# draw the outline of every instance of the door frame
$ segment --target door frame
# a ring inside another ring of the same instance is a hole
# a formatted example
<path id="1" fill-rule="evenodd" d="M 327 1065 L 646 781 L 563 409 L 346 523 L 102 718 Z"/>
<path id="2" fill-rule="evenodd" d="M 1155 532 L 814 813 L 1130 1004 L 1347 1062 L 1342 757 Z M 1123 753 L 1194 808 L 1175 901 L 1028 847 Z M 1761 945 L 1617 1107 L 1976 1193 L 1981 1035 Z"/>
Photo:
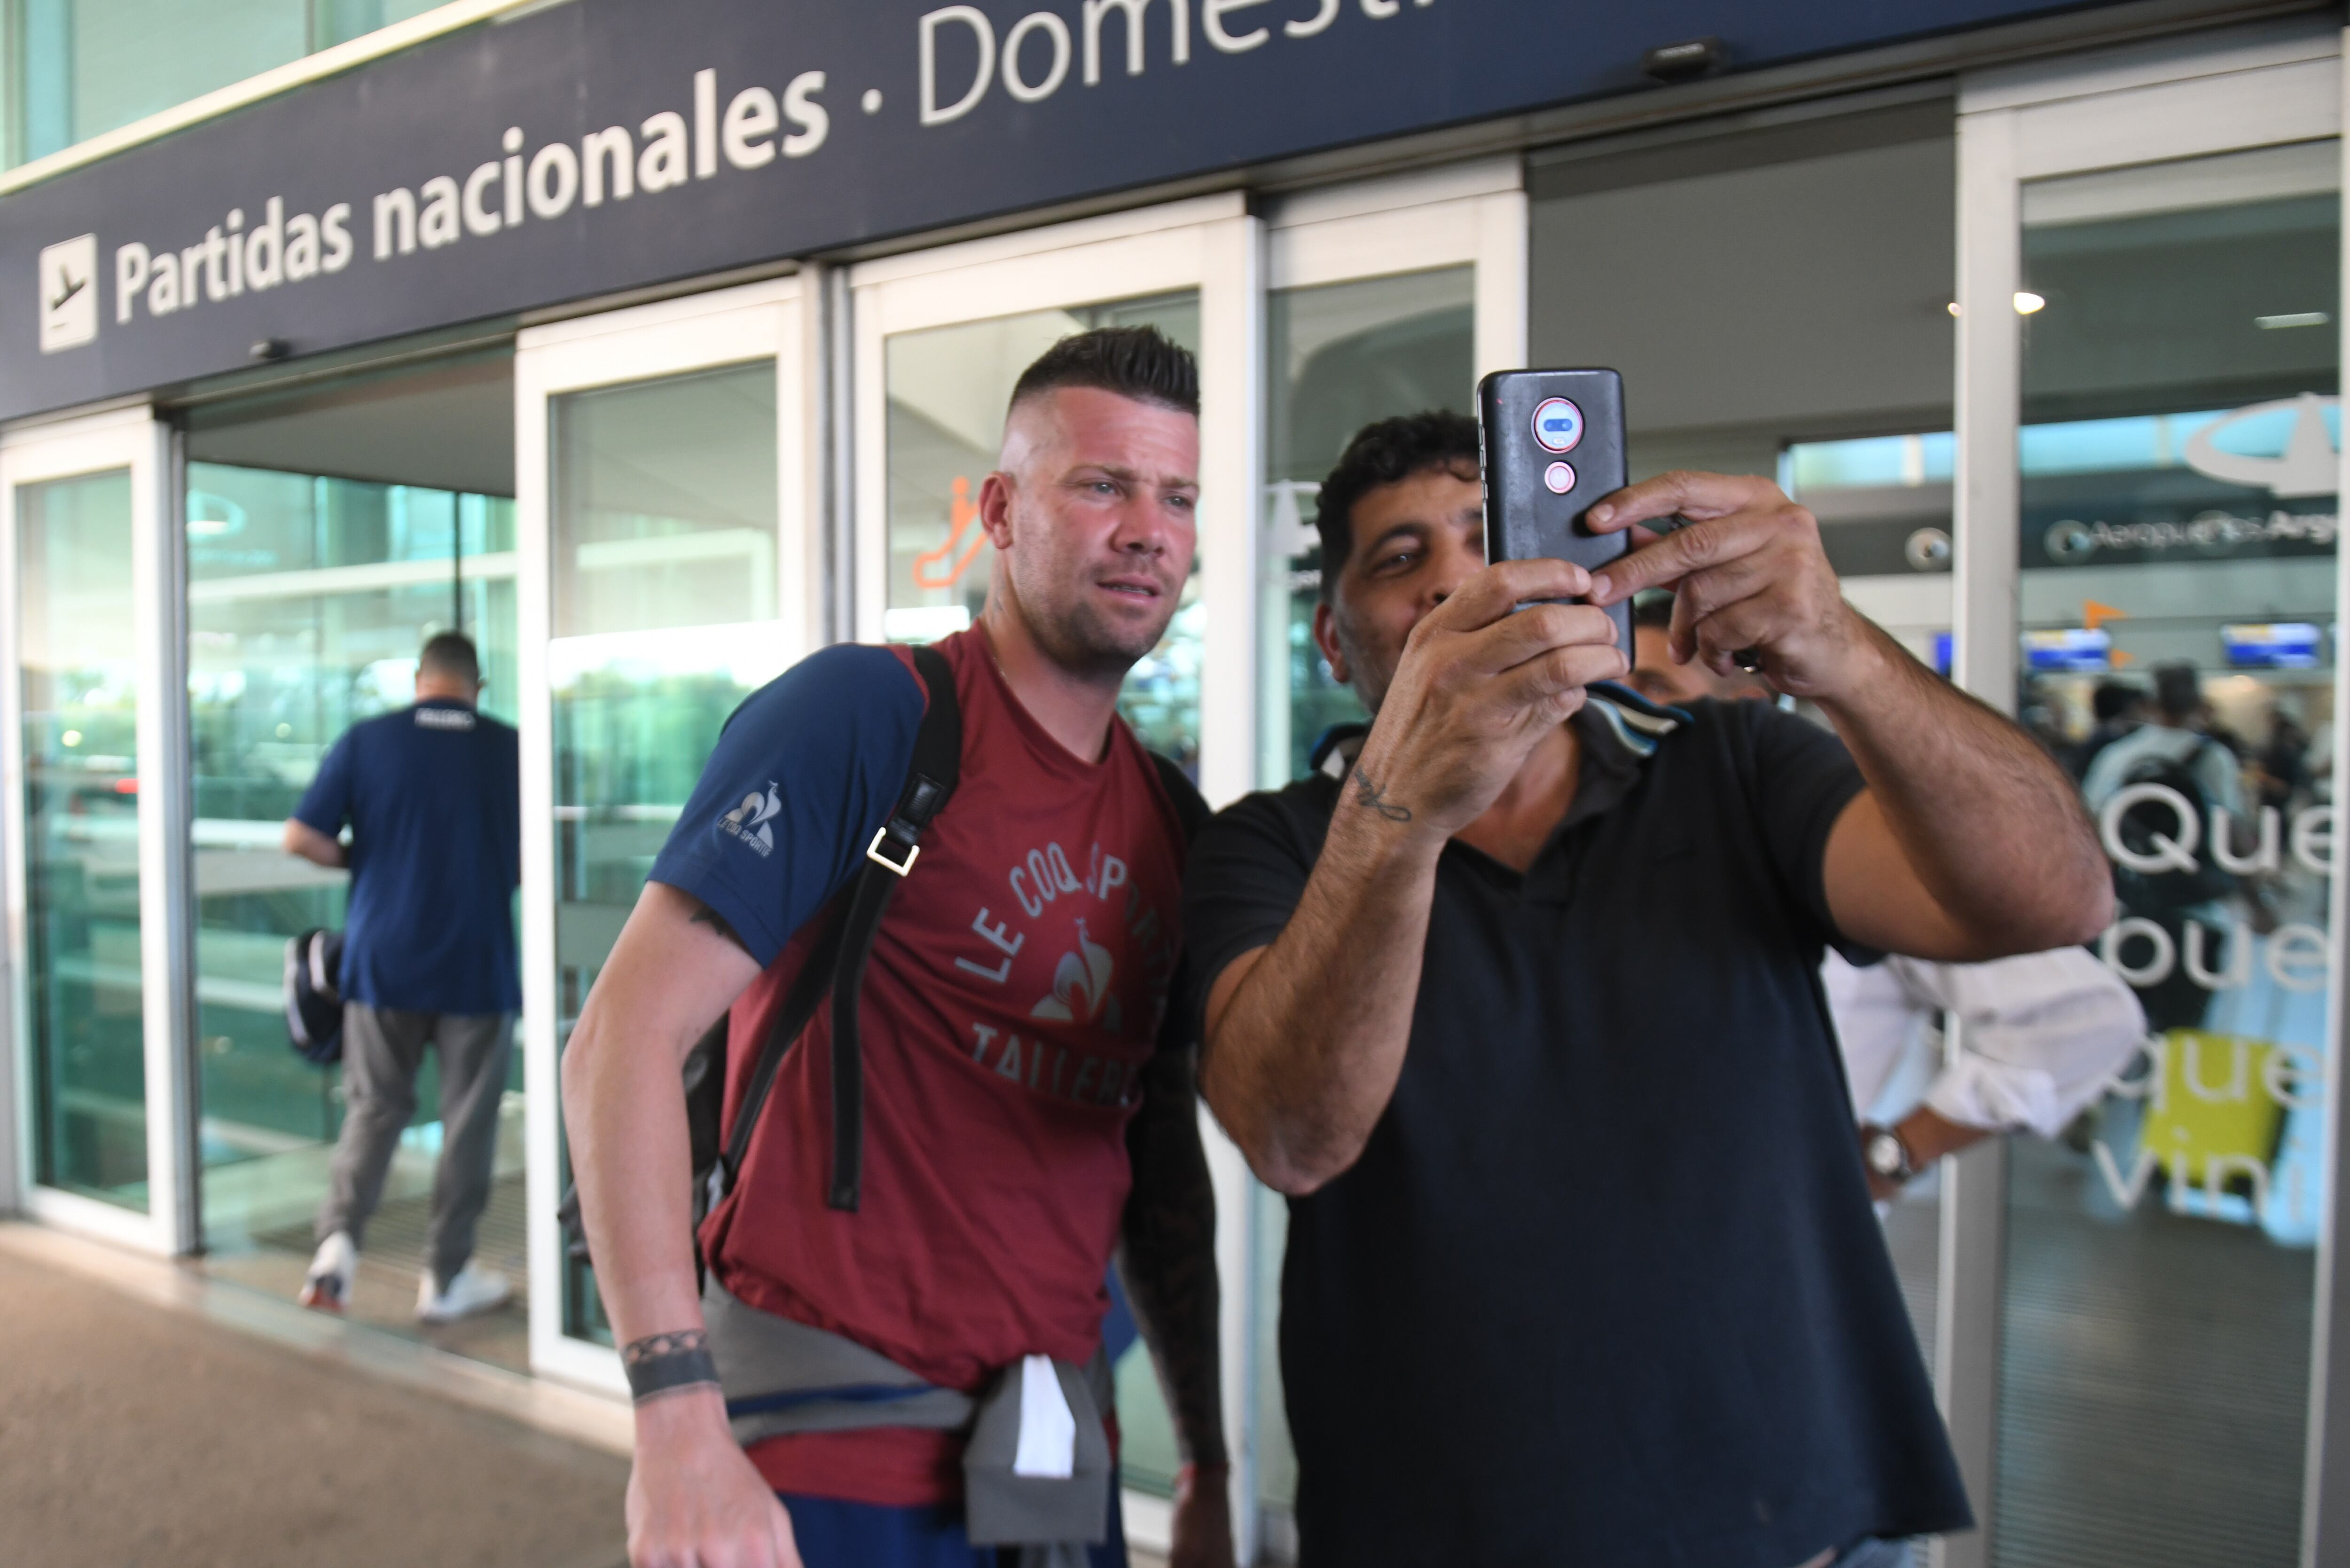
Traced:
<path id="1" fill-rule="evenodd" d="M 821 641 L 826 598 L 824 539 L 810 424 L 821 402 L 813 393 L 811 353 L 819 337 L 805 318 L 813 294 L 795 275 L 524 329 L 515 351 L 517 617 L 522 843 L 522 1044 L 525 1059 L 530 1360 L 533 1371 L 625 1398 L 629 1387 L 615 1350 L 564 1334 L 562 1240 L 556 1212 L 561 1184 L 552 706 L 548 651 L 552 625 L 552 491 L 549 400 L 564 394 L 771 359 L 777 369 L 777 517 L 775 624 L 786 663 L 803 657 Z"/>
<path id="2" fill-rule="evenodd" d="M 192 897 L 187 727 L 184 540 L 173 518 L 179 493 L 176 437 L 144 401 L 0 432 L 0 777 L 9 781 L 0 810 L 0 839 L 8 848 L 5 889 L 11 1073 L 0 1091 L 0 1106 L 10 1109 L 0 1142 L 22 1210 L 38 1220 L 150 1253 L 174 1257 L 199 1245 L 196 1089 L 192 1034 Z M 28 940 L 23 738 L 16 490 L 23 485 L 127 469 L 130 485 L 132 601 L 140 704 L 136 719 L 142 1027 L 149 1201 L 145 1214 L 36 1183 L 27 961 Z"/>
<path id="3" fill-rule="evenodd" d="M 1959 102 L 1958 346 L 1955 391 L 1953 674 L 1959 684 L 2002 712 L 2013 712 L 2019 660 L 2021 337 L 2012 298 L 2020 285 L 2022 185 L 2040 179 L 2343 135 L 2343 33 L 2293 17 L 2220 34 L 2203 33 L 1973 74 L 1961 79 Z M 1933 1561 L 1942 1568 L 1981 1568 L 1992 1561 L 2007 1192 L 2003 1142 L 1994 1139 L 1951 1160 L 1944 1178 L 1934 1370 L 1938 1390 L 1979 1525 L 1973 1532 L 1937 1539 Z M 2350 1530 L 2350 1403 L 2327 1398 L 2330 1379 L 2350 1379 L 2350 1346 L 2329 1325 L 2342 1268 L 2336 1195 L 2347 1119 L 2337 1071 L 2321 1236 L 2302 1562 Z M 2345 877 L 2331 886 L 2333 965 L 2327 1029 L 2334 1063 L 2342 1061 L 2345 942 L 2350 942 Z M 2350 714 L 2350 662 L 2336 655 L 2335 712 Z M 2350 769 L 2350 726 L 2336 725 L 2336 776 Z M 2350 604 L 2350 550 L 2336 556 L 2337 598 Z"/>

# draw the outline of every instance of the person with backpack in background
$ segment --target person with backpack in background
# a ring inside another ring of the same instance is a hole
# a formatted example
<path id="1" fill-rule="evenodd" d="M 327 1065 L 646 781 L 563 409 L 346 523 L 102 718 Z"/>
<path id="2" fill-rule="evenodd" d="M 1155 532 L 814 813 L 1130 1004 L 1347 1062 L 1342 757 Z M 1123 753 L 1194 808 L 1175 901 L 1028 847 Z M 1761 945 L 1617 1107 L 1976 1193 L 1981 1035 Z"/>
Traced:
<path id="1" fill-rule="evenodd" d="M 581 1013 L 562 1064 L 567 1134 L 599 1286 L 638 1406 L 628 1532 L 636 1568 L 923 1568 L 1122 1563 L 1100 1334 L 1113 1252 L 1156 1357 L 1185 1457 L 1172 1525 L 1177 1568 L 1229 1568 L 1232 1558 L 1219 1388 L 1213 1198 L 1200 1139 L 1179 923 L 1186 826 L 1205 811 L 1182 776 L 1148 753 L 1115 711 L 1122 677 L 1165 633 L 1193 560 L 1199 449 L 1197 370 L 1190 354 L 1149 328 L 1107 328 L 1063 338 L 1019 378 L 979 515 L 997 553 L 978 624 L 922 650 L 845 645 L 816 652 L 746 701 L 732 718 Z M 697 1239 L 682 1062 L 731 1005 L 726 1104 L 731 1141 Z M 835 988 L 795 1044 L 775 1023 L 809 1003 L 808 973 Z M 875 926 L 865 888 L 895 893 Z"/>
<path id="2" fill-rule="evenodd" d="M 478 1221 L 490 1196 L 500 1114 L 520 995 L 511 898 L 520 878 L 517 732 L 476 711 L 482 685 L 475 645 L 462 634 L 447 631 L 429 639 L 420 653 L 413 705 L 354 725 L 332 746 L 284 830 L 286 850 L 323 866 L 350 869 L 350 896 L 339 965 L 345 1116 L 330 1165 L 329 1191 L 317 1222 L 318 1246 L 297 1300 L 312 1309 L 345 1310 L 368 1223 L 378 1204 L 398 1142 L 416 1107 L 415 1083 L 428 1044 L 438 1052 L 442 1137 L 416 1314 L 426 1322 L 447 1322 L 499 1306 L 511 1293 L 504 1274 L 471 1262 Z"/>
<path id="3" fill-rule="evenodd" d="M 2076 779 L 2085 778 L 2099 755 L 2115 742 L 2137 730 L 2144 723 L 2147 694 L 2136 686 L 2118 680 L 2100 681 L 2092 693 L 2093 727 L 2074 751 L 2067 765 Z"/>
<path id="4" fill-rule="evenodd" d="M 2222 831 L 2233 837 L 2245 815 L 2239 761 L 2233 751 L 2202 728 L 2206 708 L 2195 669 L 2183 662 L 2155 669 L 2154 715 L 2149 721 L 2104 747 L 2088 768 L 2083 784 L 2083 800 L 2102 828 L 2105 808 L 2119 793 L 2135 785 L 2161 785 L 2175 793 L 2196 826 L 2195 866 L 2148 872 L 2113 861 L 2118 915 L 2148 919 L 2167 932 L 2176 957 L 2165 976 L 2137 992 L 2150 1031 L 2200 1027 L 2212 993 L 2193 978 L 2186 960 L 2191 923 L 2206 972 L 2224 972 L 2229 935 L 2225 901 L 2238 890 L 2239 879 L 2219 864 L 2213 843 Z M 2143 799 L 2124 811 L 2115 831 L 2132 856 L 2152 857 L 2166 839 L 2183 842 L 2173 805 Z"/>

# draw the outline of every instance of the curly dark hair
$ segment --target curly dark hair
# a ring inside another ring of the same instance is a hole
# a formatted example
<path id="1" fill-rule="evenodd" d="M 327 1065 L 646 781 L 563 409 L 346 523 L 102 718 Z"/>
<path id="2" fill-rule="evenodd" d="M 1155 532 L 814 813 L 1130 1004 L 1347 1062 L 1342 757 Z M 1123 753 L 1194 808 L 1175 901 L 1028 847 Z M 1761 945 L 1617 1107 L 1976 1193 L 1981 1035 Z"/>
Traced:
<path id="1" fill-rule="evenodd" d="M 1199 386 L 1196 362 L 1191 353 L 1150 326 L 1098 327 L 1059 339 L 1023 372 L 1013 391 L 1008 407 L 1062 388 L 1091 388 L 1199 416 Z"/>
<path id="2" fill-rule="evenodd" d="M 1426 472 L 1442 470 L 1472 481 L 1479 475 L 1480 434 L 1474 419 L 1452 410 L 1430 410 L 1378 421 L 1363 428 L 1348 442 L 1338 462 L 1319 488 L 1316 524 L 1321 542 L 1321 597 L 1326 602 L 1333 600 L 1336 582 L 1352 550 L 1352 509 L 1371 490 L 1402 482 Z"/>

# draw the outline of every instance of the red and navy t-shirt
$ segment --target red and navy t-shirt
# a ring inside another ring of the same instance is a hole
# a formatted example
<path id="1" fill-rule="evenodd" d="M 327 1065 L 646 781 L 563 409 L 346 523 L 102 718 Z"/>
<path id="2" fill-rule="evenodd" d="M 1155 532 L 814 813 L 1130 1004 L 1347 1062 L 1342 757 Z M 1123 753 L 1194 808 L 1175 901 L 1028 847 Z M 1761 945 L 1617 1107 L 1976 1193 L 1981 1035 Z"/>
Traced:
<path id="1" fill-rule="evenodd" d="M 847 1336 L 938 1385 L 979 1393 L 998 1370 L 1031 1353 L 1082 1362 L 1094 1353 L 1107 1301 L 1103 1282 L 1130 1180 L 1124 1139 L 1177 965 L 1181 857 L 1180 821 L 1147 753 L 1120 722 L 1097 763 L 1075 758 L 1024 711 L 975 628 L 938 644 L 954 672 L 964 732 L 959 784 L 879 930 L 862 990 L 865 1141 L 860 1211 L 829 1209 L 829 1005 L 785 1059 L 732 1197 L 709 1218 L 702 1240 L 720 1280 L 746 1303 Z M 698 898 L 726 920 L 767 970 L 733 1007 L 730 1035 L 729 1118 L 791 978 L 902 789 L 925 695 L 903 650 L 842 645 L 812 656 L 747 701 L 731 720 L 651 877 Z M 939 1432 L 880 1428 L 775 1438 L 754 1448 L 753 1459 L 777 1490 L 892 1505 L 941 1502 L 960 1495 L 960 1441 Z"/>

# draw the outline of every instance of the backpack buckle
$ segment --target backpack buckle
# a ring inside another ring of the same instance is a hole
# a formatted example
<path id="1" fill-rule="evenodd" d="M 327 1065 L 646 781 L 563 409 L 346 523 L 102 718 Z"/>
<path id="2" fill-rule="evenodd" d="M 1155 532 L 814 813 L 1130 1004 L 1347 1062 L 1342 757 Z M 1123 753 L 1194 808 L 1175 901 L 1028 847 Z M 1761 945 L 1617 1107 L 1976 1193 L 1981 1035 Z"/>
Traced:
<path id="1" fill-rule="evenodd" d="M 867 858 L 902 877 L 909 874 L 919 855 L 919 844 L 908 843 L 904 846 L 906 852 L 902 862 L 893 861 L 882 853 L 882 846 L 889 838 L 889 825 L 885 824 L 876 834 L 866 853 Z"/>

